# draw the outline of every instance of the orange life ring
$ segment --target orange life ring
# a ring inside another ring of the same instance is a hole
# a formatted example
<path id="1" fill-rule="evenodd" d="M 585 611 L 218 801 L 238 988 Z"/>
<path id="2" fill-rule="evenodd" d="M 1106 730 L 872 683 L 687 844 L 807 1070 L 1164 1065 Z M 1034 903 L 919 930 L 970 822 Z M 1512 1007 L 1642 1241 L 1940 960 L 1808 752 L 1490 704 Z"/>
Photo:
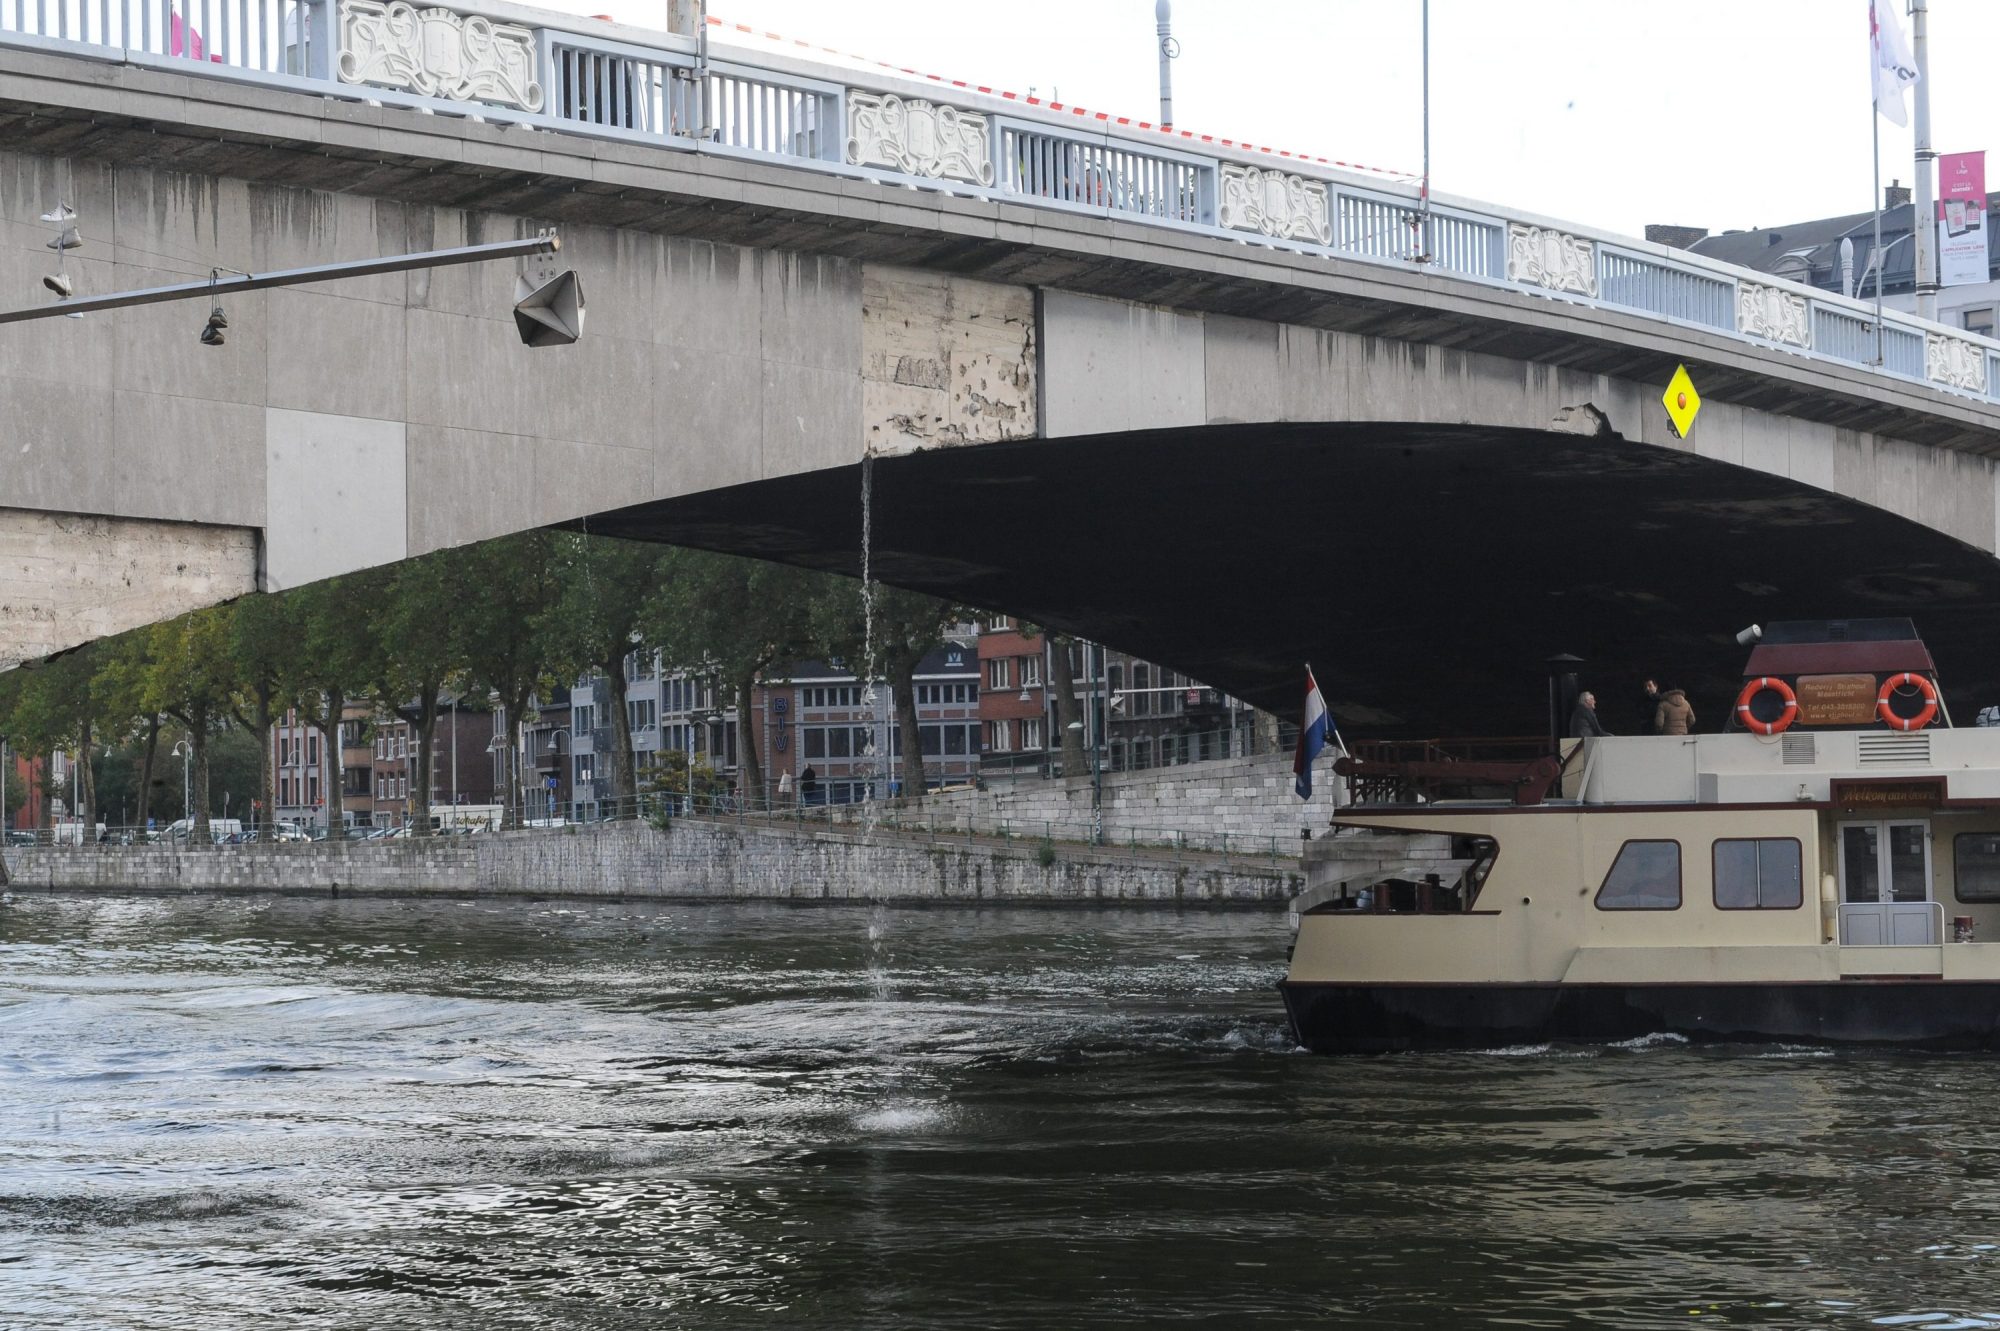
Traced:
<path id="1" fill-rule="evenodd" d="M 1906 671 L 1886 679 L 1878 694 L 1877 713 L 1880 719 L 1893 728 L 1905 731 L 1921 730 L 1936 718 L 1939 708 L 1939 696 L 1935 686 L 1926 676 Z M 1891 706 L 1892 694 L 1905 685 L 1915 686 L 1924 701 L 1924 706 L 1915 716 L 1907 718 L 1896 715 Z"/>
<path id="2" fill-rule="evenodd" d="M 1794 690 L 1780 677 L 1757 677 L 1746 683 L 1736 702 L 1736 713 L 1747 728 L 1761 735 L 1775 735 L 1787 729 L 1797 717 L 1798 706 Z M 1764 690 L 1774 691 L 1782 698 L 1783 708 L 1778 718 L 1769 722 L 1760 721 L 1751 712 L 1751 701 Z"/>

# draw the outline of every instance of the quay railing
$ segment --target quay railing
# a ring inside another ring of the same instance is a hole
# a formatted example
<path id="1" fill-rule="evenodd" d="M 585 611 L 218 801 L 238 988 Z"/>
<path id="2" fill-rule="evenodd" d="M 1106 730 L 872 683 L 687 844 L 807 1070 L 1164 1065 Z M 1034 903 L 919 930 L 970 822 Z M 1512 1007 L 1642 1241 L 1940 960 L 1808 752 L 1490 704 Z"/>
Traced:
<path id="1" fill-rule="evenodd" d="M 1325 161 L 941 80 L 811 61 L 773 50 L 729 46 L 710 59 L 706 42 L 499 1 L 414 6 L 404 0 L 0 0 L 0 43 L 408 109 L 639 141 L 667 151 L 742 156 L 880 185 L 1108 217 L 1324 259 L 1429 273 L 1563 303 L 1611 309 L 1809 359 L 1837 362 L 1961 397 L 2000 402 L 2000 342 L 1892 310 L 1877 318 L 1872 304 L 1678 250 L 1465 200 L 1422 200 L 1414 180 L 1368 174 Z"/>

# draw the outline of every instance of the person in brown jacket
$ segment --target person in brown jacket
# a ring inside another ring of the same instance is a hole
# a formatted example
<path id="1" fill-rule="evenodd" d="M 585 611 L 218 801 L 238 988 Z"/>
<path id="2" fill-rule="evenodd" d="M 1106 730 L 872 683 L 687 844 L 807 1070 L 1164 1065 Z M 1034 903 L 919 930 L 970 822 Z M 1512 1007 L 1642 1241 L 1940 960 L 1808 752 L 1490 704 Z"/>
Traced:
<path id="1" fill-rule="evenodd" d="M 1654 720 L 1654 731 L 1663 735 L 1686 735 L 1692 733 L 1697 718 L 1682 689 L 1670 688 L 1661 694 Z"/>

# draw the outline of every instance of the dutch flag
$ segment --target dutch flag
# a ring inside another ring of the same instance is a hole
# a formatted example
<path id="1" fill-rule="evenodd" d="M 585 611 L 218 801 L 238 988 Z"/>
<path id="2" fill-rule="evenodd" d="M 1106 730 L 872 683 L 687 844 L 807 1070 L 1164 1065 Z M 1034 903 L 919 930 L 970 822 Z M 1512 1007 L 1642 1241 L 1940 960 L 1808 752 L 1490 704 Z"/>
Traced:
<path id="1" fill-rule="evenodd" d="M 1308 665 L 1304 711 L 1294 759 L 1295 791 L 1301 799 L 1310 799 L 1312 791 L 1312 766 L 1325 745 L 1329 732 L 1333 734 L 1336 747 L 1342 749 L 1337 730 L 1332 728 L 1328 711 Z"/>

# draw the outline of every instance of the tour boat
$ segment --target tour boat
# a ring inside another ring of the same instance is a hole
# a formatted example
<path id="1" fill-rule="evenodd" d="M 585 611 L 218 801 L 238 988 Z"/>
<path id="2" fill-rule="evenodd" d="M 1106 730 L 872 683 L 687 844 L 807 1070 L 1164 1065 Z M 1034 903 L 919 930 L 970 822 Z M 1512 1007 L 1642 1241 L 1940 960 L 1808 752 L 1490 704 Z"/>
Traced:
<path id="1" fill-rule="evenodd" d="M 1280 986 L 1296 1042 L 1321 1053 L 1495 1047 L 1663 1036 L 1698 1041 L 1865 1043 L 1966 1048 L 2000 1048 L 2000 727 L 1952 728 L 1930 655 L 1907 619 L 1771 624 L 1754 645 L 1726 729 L 1714 734 L 1609 736 L 1539 744 L 1540 753 L 1511 756 L 1438 744 L 1361 747 L 1335 764 L 1353 798 L 1333 824 L 1402 836 L 1375 872 L 1355 873 L 1353 851 L 1325 836 L 1308 845 L 1308 879 L 1288 975 Z"/>

